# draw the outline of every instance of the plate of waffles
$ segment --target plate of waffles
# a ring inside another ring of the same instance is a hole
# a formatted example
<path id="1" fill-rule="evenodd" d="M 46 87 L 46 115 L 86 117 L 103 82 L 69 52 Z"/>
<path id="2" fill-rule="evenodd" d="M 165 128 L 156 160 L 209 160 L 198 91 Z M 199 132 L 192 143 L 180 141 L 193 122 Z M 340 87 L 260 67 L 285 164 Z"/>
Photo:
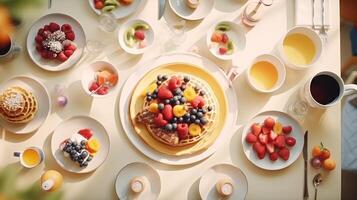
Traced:
<path id="1" fill-rule="evenodd" d="M 235 90 L 231 88 L 224 72 L 209 60 L 194 54 L 186 53 L 174 53 L 164 55 L 150 62 L 149 66 L 144 66 L 128 78 L 132 84 L 126 83 L 123 88 L 119 104 L 119 111 L 122 125 L 129 139 L 143 154 L 156 161 L 172 165 L 182 165 L 197 162 L 213 154 L 222 143 L 231 137 L 231 128 L 235 126 L 237 117 L 237 107 Z M 228 110 L 228 104 L 233 108 Z"/>
<path id="2" fill-rule="evenodd" d="M 17 76 L 12 78 L 11 78 L 3 83 L 0 89 L 0 126 L 7 130 L 16 134 L 24 134 L 33 132 L 39 128 L 44 122 L 47 118 L 51 109 L 50 96 L 47 90 L 42 83 L 35 79 L 31 77 L 27 76 Z"/>

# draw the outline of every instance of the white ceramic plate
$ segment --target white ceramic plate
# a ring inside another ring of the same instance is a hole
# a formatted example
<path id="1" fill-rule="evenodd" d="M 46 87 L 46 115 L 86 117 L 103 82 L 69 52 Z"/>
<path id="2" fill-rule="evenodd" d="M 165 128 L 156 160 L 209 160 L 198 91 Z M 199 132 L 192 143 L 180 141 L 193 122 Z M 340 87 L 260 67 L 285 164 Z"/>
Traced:
<path id="1" fill-rule="evenodd" d="M 144 163 L 139 162 L 135 162 L 127 165 L 119 171 L 116 179 L 115 186 L 115 190 L 118 197 L 123 200 L 127 199 L 148 200 L 153 200 L 157 199 L 160 193 L 161 189 L 161 181 L 158 172 L 149 165 Z M 140 176 L 145 176 L 147 180 L 145 184 L 146 189 L 137 195 L 134 195 L 130 190 L 130 183 L 133 178 Z"/>
<path id="2" fill-rule="evenodd" d="M 218 23 L 217 23 L 210 28 L 206 37 L 206 41 L 207 47 L 212 54 L 218 58 L 224 60 L 231 60 L 235 56 L 237 52 L 242 51 L 245 49 L 246 43 L 246 39 L 244 30 L 237 24 L 233 22 L 227 21 L 222 21 Z M 217 25 L 221 24 L 222 23 L 227 24 L 230 26 L 231 30 L 225 32 L 228 36 L 229 39 L 233 41 L 234 46 L 234 50 L 233 54 L 227 55 L 228 54 L 222 55 L 219 52 L 219 46 L 216 46 L 212 47 L 211 37 L 212 35 L 215 31 Z"/>
<path id="3" fill-rule="evenodd" d="M 144 2 L 144 0 L 133 0 L 133 2 L 129 5 L 121 5 L 119 6 L 114 10 L 111 12 L 117 20 L 118 19 L 124 18 L 130 15 L 136 11 L 140 5 L 140 4 Z M 97 15 L 99 15 L 103 12 L 102 11 L 95 8 L 94 1 L 92 0 L 88 0 L 90 6 Z"/>
<path id="4" fill-rule="evenodd" d="M 53 133 L 51 141 L 51 146 L 52 154 L 55 159 L 60 166 L 64 169 L 71 172 L 78 173 L 87 173 L 93 171 L 103 164 L 107 157 L 109 153 L 110 147 L 110 140 L 108 135 L 105 129 L 101 123 L 94 119 L 90 117 L 86 116 L 74 116 L 60 123 L 56 128 Z M 73 162 L 70 158 L 65 157 L 63 153 L 59 148 L 60 143 L 67 139 L 78 132 L 79 130 L 85 128 L 91 128 L 94 132 L 93 137 L 99 140 L 100 144 L 100 149 L 89 163 L 88 166 L 83 168 L 79 167 L 78 163 Z"/>
<path id="5" fill-rule="evenodd" d="M 0 126 L 7 130 L 16 134 L 24 134 L 31 133 L 38 129 L 44 123 L 48 116 L 50 112 L 51 108 L 51 101 L 50 96 L 47 90 L 44 85 L 37 80 L 31 77 L 27 76 L 16 76 L 2 83 L 0 89 L 0 93 L 1 93 L 8 88 L 14 86 L 19 86 L 33 93 L 33 94 L 37 100 L 39 107 L 36 115 L 30 122 L 22 124 L 14 124 L 4 121 L 0 116 Z"/>
<path id="6" fill-rule="evenodd" d="M 86 38 L 85 33 L 80 23 L 75 19 L 71 16 L 59 13 L 54 13 L 43 16 L 34 23 L 30 29 L 27 38 L 27 49 L 30 57 L 36 65 L 37 64 L 40 68 L 50 71 L 60 71 L 65 70 L 75 65 L 79 61 L 81 57 L 86 44 Z M 73 54 L 69 59 L 64 62 L 61 62 L 55 59 L 54 60 L 44 59 L 41 56 L 37 51 L 36 48 L 35 38 L 39 29 L 44 27 L 44 25 L 51 23 L 49 22 L 54 22 L 60 25 L 60 26 L 66 23 L 71 25 L 73 30 L 75 34 L 75 39 L 74 41 L 77 47 L 76 51 Z"/>
<path id="7" fill-rule="evenodd" d="M 118 32 L 118 40 L 121 47 L 122 48 L 127 52 L 131 54 L 141 54 L 143 53 L 151 47 L 154 42 L 155 36 L 152 26 L 147 22 L 143 20 L 139 19 L 133 19 L 135 20 L 130 20 L 123 24 Z M 143 48 L 138 48 L 130 47 L 124 42 L 125 33 L 134 23 L 143 23 L 148 25 L 149 27 L 149 29 L 145 31 L 145 39 L 147 42 L 147 46 Z"/>
<path id="8" fill-rule="evenodd" d="M 91 95 L 91 93 L 89 90 L 90 85 L 91 85 L 94 80 L 95 76 L 95 72 L 99 70 L 107 68 L 108 69 L 115 73 L 119 76 L 118 74 L 118 70 L 110 63 L 106 61 L 96 61 L 90 64 L 90 65 L 83 70 L 82 75 L 81 84 L 82 82 L 82 87 L 86 94 Z M 117 87 L 119 83 L 119 78 L 118 81 L 116 85 L 112 87 L 110 87 L 109 92 L 105 95 L 92 94 L 92 97 L 96 97 L 100 98 L 107 97 L 113 94 Z"/>
<path id="9" fill-rule="evenodd" d="M 169 0 L 169 4 L 172 10 L 179 16 L 187 20 L 199 20 L 209 15 L 212 10 L 214 6 L 214 0 L 202 0 L 196 9 L 191 8 L 186 4 L 186 0 Z"/>
<path id="10" fill-rule="evenodd" d="M 148 157 L 158 162 L 171 165 L 184 165 L 194 163 L 204 159 L 213 154 L 220 146 L 224 141 L 229 140 L 233 133 L 232 128 L 236 128 L 237 115 L 238 111 L 237 98 L 234 88 L 230 87 L 225 74 L 218 66 L 206 58 L 190 53 L 172 53 L 163 55 L 154 60 L 146 62 L 146 64 L 140 67 L 130 76 L 129 76 L 122 89 L 119 104 L 119 111 L 121 123 L 125 133 L 133 145 L 141 152 Z M 133 128 L 128 114 L 129 112 L 129 106 L 132 93 L 135 88 L 137 82 L 149 71 L 164 64 L 175 62 L 183 62 L 190 63 L 194 65 L 204 67 L 204 69 L 208 71 L 221 83 L 221 87 L 225 92 L 230 109 L 227 115 L 226 123 L 222 129 L 220 136 L 216 140 L 208 149 L 198 154 L 179 156 L 171 156 L 156 151 L 147 145 L 137 134 Z"/>
<path id="11" fill-rule="evenodd" d="M 244 173 L 238 168 L 232 165 L 228 164 L 220 164 L 214 166 L 207 170 L 201 178 L 199 184 L 199 191 L 200 195 L 203 200 L 229 199 L 234 200 L 244 200 L 248 190 L 248 184 L 247 179 Z M 232 194 L 229 198 L 223 198 L 219 194 L 216 189 L 216 183 L 223 178 L 228 178 L 232 180 L 234 190 Z"/>
<path id="12" fill-rule="evenodd" d="M 277 170 L 285 168 L 289 166 L 296 161 L 302 151 L 304 143 L 304 134 L 303 129 L 299 123 L 294 118 L 287 114 L 279 111 L 266 111 L 257 115 L 252 119 L 248 122 L 244 128 L 242 135 L 242 144 L 243 150 L 248 159 L 255 165 L 260 168 L 268 170 Z M 289 136 L 293 136 L 296 140 L 296 144 L 290 148 L 290 155 L 289 160 L 285 161 L 280 158 L 274 162 L 269 159 L 268 152 L 264 159 L 259 159 L 253 149 L 252 145 L 245 141 L 246 135 L 250 132 L 250 128 L 253 123 L 257 123 L 262 124 L 267 117 L 271 117 L 276 120 L 283 124 L 283 126 L 287 125 L 291 125 L 293 129 Z"/>

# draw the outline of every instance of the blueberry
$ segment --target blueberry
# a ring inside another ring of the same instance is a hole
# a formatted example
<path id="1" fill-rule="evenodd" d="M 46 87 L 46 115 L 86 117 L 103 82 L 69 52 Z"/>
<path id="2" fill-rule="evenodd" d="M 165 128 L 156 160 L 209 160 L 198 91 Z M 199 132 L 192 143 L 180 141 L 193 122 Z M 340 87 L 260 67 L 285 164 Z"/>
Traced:
<path id="1" fill-rule="evenodd" d="M 158 86 L 162 84 L 162 81 L 157 81 L 156 83 Z"/>
<path id="2" fill-rule="evenodd" d="M 177 119 L 179 118 L 175 117 L 170 121 L 173 123 L 177 122 L 179 120 Z"/>
<path id="3" fill-rule="evenodd" d="M 78 163 L 82 163 L 83 161 L 82 157 L 81 159 L 80 157 L 78 160 Z"/>
<path id="4" fill-rule="evenodd" d="M 76 155 L 77 152 L 75 150 L 71 150 L 70 154 L 72 155 Z"/>
<path id="5" fill-rule="evenodd" d="M 153 93 L 154 94 L 158 94 L 158 89 L 155 89 Z"/>
<path id="6" fill-rule="evenodd" d="M 76 151 L 80 151 L 81 149 L 81 145 L 77 145 L 75 148 Z"/>
<path id="7" fill-rule="evenodd" d="M 200 111 L 204 114 L 208 113 L 207 112 L 207 110 L 205 109 L 203 109 Z"/>
<path id="8" fill-rule="evenodd" d="M 179 100 L 175 101 L 174 105 L 175 104 L 176 105 L 180 105 L 180 101 Z"/>
<path id="9" fill-rule="evenodd" d="M 180 88 L 176 88 L 178 89 L 175 89 L 174 94 L 176 95 L 180 95 L 182 92 Z"/>
<path id="10" fill-rule="evenodd" d="M 164 101 L 165 106 L 166 104 L 170 104 L 170 100 L 169 99 L 167 99 L 165 100 Z"/>
<path id="11" fill-rule="evenodd" d="M 203 117 L 203 113 L 202 112 L 198 112 L 197 115 L 198 118 L 202 118 Z"/>
<path id="12" fill-rule="evenodd" d="M 165 81 L 169 78 L 167 77 L 169 76 L 165 75 L 161 78 Z"/>
<path id="13" fill-rule="evenodd" d="M 70 144 L 74 147 L 78 145 L 77 141 L 74 141 Z"/>
<path id="14" fill-rule="evenodd" d="M 191 115 L 190 118 L 192 120 L 196 120 L 196 116 L 195 115 Z"/>
<path id="15" fill-rule="evenodd" d="M 163 103 L 159 103 L 158 105 L 158 109 L 161 110 L 165 109 L 164 108 L 164 104 Z"/>
<path id="16" fill-rule="evenodd" d="M 179 121 L 180 123 L 184 121 L 183 117 L 179 117 L 178 119 L 178 123 Z"/>
<path id="17" fill-rule="evenodd" d="M 147 99 L 149 102 L 150 100 L 151 102 L 152 98 L 151 96 L 147 96 L 146 100 Z"/>
<path id="18" fill-rule="evenodd" d="M 171 131 L 173 128 L 172 124 L 166 124 L 165 128 L 167 131 Z"/>
<path id="19" fill-rule="evenodd" d="M 177 124 L 175 123 L 172 124 L 173 130 L 176 130 L 177 128 Z"/>
<path id="20" fill-rule="evenodd" d="M 87 157 L 88 156 L 88 152 L 87 151 L 83 151 L 81 154 L 81 158 L 83 158 L 83 159 Z"/>
<path id="21" fill-rule="evenodd" d="M 66 150 L 64 150 L 68 153 L 71 153 L 71 149 L 70 148 L 66 148 Z"/>
<path id="22" fill-rule="evenodd" d="M 82 163 L 79 164 L 80 167 L 84 167 Z"/>
<path id="23" fill-rule="evenodd" d="M 184 84 L 179 88 L 183 91 L 186 89 L 186 85 Z"/>
<path id="24" fill-rule="evenodd" d="M 208 106 L 207 109 L 209 112 L 212 111 L 212 107 L 210 106 Z"/>
<path id="25" fill-rule="evenodd" d="M 176 102 L 178 99 L 177 95 L 176 97 L 175 95 L 171 100 L 174 102 Z"/>
<path id="26" fill-rule="evenodd" d="M 158 98 L 157 97 L 157 94 L 153 94 L 152 97 L 154 99 Z"/>
<path id="27" fill-rule="evenodd" d="M 84 167 L 88 166 L 88 162 L 84 162 L 83 165 Z"/>
<path id="28" fill-rule="evenodd" d="M 184 78 L 184 82 L 186 82 L 186 83 L 190 81 L 190 77 L 186 76 Z"/>
<path id="29" fill-rule="evenodd" d="M 147 97 L 153 95 L 149 92 L 148 91 L 146 95 Z"/>
<path id="30" fill-rule="evenodd" d="M 194 123 L 196 124 L 200 124 L 200 119 L 196 119 Z"/>
<path id="31" fill-rule="evenodd" d="M 185 123 L 189 123 L 191 121 L 190 118 L 185 118 L 184 121 Z"/>
<path id="32" fill-rule="evenodd" d="M 186 101 L 186 98 L 182 97 L 181 99 L 180 97 L 180 102 L 183 103 L 187 102 Z"/>
<path id="33" fill-rule="evenodd" d="M 197 109 L 192 109 L 191 112 L 191 114 L 196 115 L 197 113 Z"/>
<path id="34" fill-rule="evenodd" d="M 83 146 L 85 146 L 87 142 L 84 140 L 82 140 L 80 144 Z"/>
<path id="35" fill-rule="evenodd" d="M 206 95 L 205 94 L 205 91 L 201 90 L 199 94 L 202 96 Z"/>
<path id="36" fill-rule="evenodd" d="M 201 118 L 200 121 L 201 124 L 204 125 L 208 123 L 208 122 L 205 118 Z"/>
<path id="37" fill-rule="evenodd" d="M 190 114 L 189 113 L 185 113 L 184 118 L 190 118 Z"/>
<path id="38" fill-rule="evenodd" d="M 158 81 L 160 81 L 164 78 L 163 77 L 162 75 L 158 75 L 157 78 Z"/>

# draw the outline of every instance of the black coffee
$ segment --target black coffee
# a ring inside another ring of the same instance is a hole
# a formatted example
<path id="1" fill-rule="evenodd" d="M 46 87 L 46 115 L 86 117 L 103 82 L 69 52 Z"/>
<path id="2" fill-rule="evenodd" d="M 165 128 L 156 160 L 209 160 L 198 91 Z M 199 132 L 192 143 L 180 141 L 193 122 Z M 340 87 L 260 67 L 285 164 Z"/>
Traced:
<path id="1" fill-rule="evenodd" d="M 340 87 L 337 81 L 332 77 L 328 75 L 319 75 L 313 78 L 311 83 L 310 88 L 311 93 L 314 100 L 323 105 L 326 105 L 331 103 L 337 99 L 335 98 L 338 98 L 340 94 Z"/>
<path id="2" fill-rule="evenodd" d="M 10 38 L 8 38 L 0 40 L 0 55 L 4 55 L 8 53 L 11 47 L 11 42 Z"/>

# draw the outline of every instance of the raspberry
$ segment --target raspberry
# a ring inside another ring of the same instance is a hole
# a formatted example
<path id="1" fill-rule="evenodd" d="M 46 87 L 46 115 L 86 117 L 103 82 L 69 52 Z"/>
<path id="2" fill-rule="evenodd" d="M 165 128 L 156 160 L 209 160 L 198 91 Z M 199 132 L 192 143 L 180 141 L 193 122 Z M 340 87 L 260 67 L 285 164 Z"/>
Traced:
<path id="1" fill-rule="evenodd" d="M 67 24 L 63 24 L 61 27 L 61 31 L 65 32 L 65 33 L 73 31 L 72 30 L 72 29 L 71 25 Z"/>
<path id="2" fill-rule="evenodd" d="M 75 39 L 75 35 L 73 31 L 68 32 L 66 34 L 66 38 L 69 40 L 73 41 Z"/>
<path id="3" fill-rule="evenodd" d="M 60 30 L 60 26 L 56 23 L 52 22 L 49 24 L 49 30 L 52 32 L 56 32 L 54 31 Z"/>

